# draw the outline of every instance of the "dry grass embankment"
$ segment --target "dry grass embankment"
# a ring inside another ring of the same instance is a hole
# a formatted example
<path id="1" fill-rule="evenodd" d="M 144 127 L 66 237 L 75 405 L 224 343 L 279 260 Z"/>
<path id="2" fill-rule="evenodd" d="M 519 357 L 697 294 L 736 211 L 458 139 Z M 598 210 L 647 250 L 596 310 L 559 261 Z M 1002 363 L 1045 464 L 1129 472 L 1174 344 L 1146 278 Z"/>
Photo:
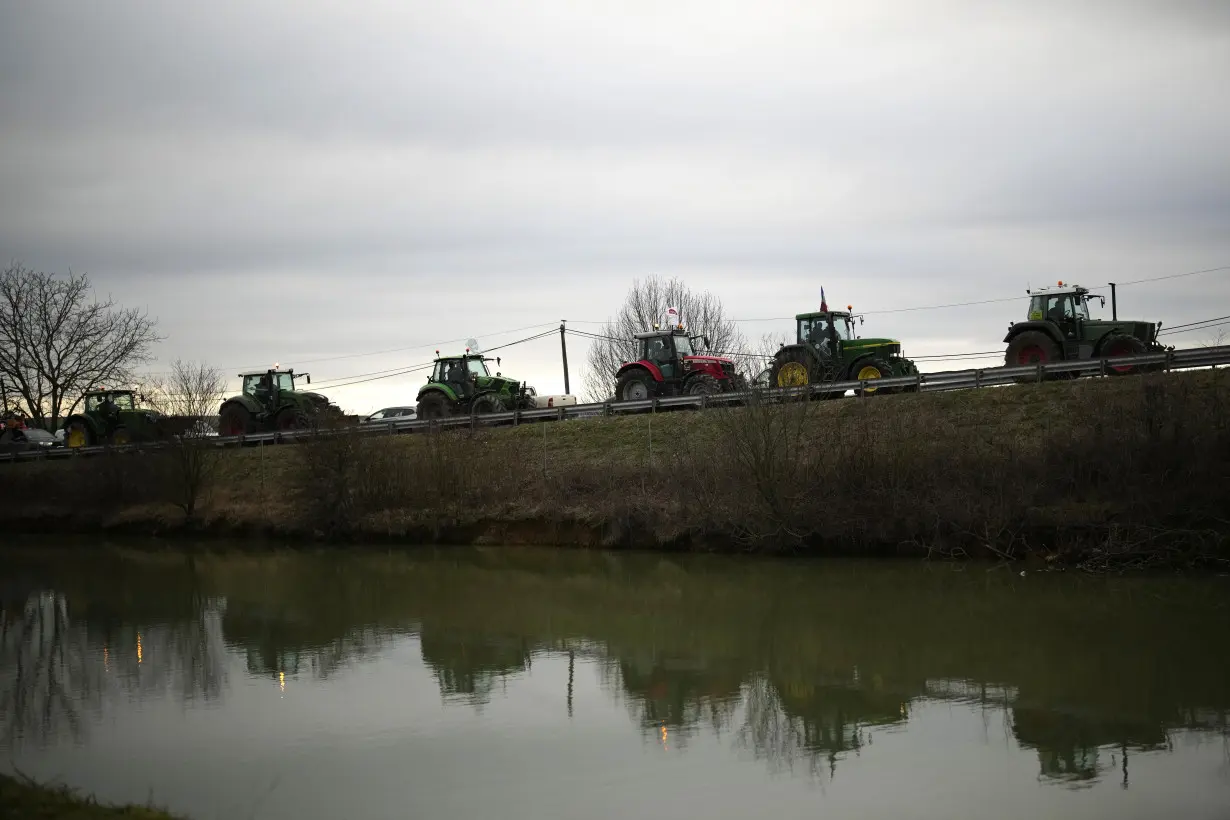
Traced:
<path id="1" fill-rule="evenodd" d="M 98 819 L 117 820 L 124 818 L 131 820 L 175 820 L 175 817 L 157 808 L 131 805 L 125 806 L 102 805 L 92 798 L 84 796 L 64 787 L 42 785 L 26 779 L 11 777 L 0 773 L 0 820 L 94 820 Z"/>
<path id="2" fill-rule="evenodd" d="M 318 539 L 462 543 L 529 543 L 588 546 L 935 555 L 1078 561 L 1096 567 L 1134 563 L 1182 565 L 1227 558 L 1230 527 L 1230 374 L 1222 370 L 1009 388 L 648 415 L 408 436 L 340 436 L 297 445 L 225 451 L 197 515 L 190 523 L 170 502 L 171 481 L 155 452 L 15 466 L 0 469 L 7 529 L 165 533 L 178 530 Z"/>

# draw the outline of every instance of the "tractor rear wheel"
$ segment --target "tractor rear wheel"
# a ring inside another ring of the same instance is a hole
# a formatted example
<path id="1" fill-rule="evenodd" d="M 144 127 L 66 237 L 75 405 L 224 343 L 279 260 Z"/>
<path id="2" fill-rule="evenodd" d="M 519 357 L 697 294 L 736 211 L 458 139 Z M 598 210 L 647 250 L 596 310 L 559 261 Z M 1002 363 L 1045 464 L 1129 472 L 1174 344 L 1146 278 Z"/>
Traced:
<path id="1" fill-rule="evenodd" d="M 450 407 L 447 397 L 437 392 L 431 392 L 421 398 L 417 404 L 416 411 L 416 417 L 420 419 L 440 419 L 450 414 Z"/>
<path id="2" fill-rule="evenodd" d="M 687 384 L 684 391 L 686 395 L 712 395 L 721 392 L 721 386 L 716 379 L 711 375 L 702 373 L 693 377 Z"/>
<path id="3" fill-rule="evenodd" d="M 1097 358 L 1107 358 L 1143 355 L 1148 351 L 1145 344 L 1136 337 L 1124 334 L 1112 334 L 1104 340 Z M 1145 368 L 1139 365 L 1124 365 L 1116 366 L 1108 364 L 1107 374 L 1112 376 L 1129 375 Z"/>
<path id="4" fill-rule="evenodd" d="M 637 401 L 651 398 L 656 392 L 656 387 L 654 379 L 647 371 L 638 368 L 627 371 L 617 380 L 616 389 L 616 398 L 620 401 Z"/>
<path id="5" fill-rule="evenodd" d="M 1031 330 L 1020 333 L 1009 342 L 1006 353 L 1005 366 L 1011 367 L 1038 364 L 1047 364 L 1063 360 L 1061 348 L 1049 335 L 1041 331 Z M 1030 383 L 1037 380 L 1031 376 L 1023 376 L 1016 379 L 1019 383 Z"/>
<path id="6" fill-rule="evenodd" d="M 234 436 L 243 435 L 251 431 L 251 416 L 247 409 L 239 404 L 229 404 L 222 409 L 219 419 L 219 436 Z"/>
<path id="7" fill-rule="evenodd" d="M 818 381 L 818 374 L 810 356 L 802 350 L 794 349 L 779 354 L 774 360 L 770 369 L 769 384 L 770 388 L 783 388 L 804 386 Z"/>
<path id="8" fill-rule="evenodd" d="M 867 381 L 884 378 L 893 378 L 893 373 L 888 364 L 878 357 L 859 362 L 850 374 L 850 380 Z M 865 389 L 856 389 L 855 394 L 861 397 L 865 396 L 886 395 L 897 392 L 897 388 L 881 388 L 870 386 Z"/>
<path id="9" fill-rule="evenodd" d="M 83 421 L 77 420 L 72 422 L 67 426 L 65 436 L 65 443 L 66 447 L 74 449 L 89 446 L 93 443 L 91 433 L 87 425 Z"/>
<path id="10" fill-rule="evenodd" d="M 501 397 L 493 393 L 488 393 L 479 396 L 472 402 L 471 409 L 472 415 L 482 415 L 506 412 L 507 408 Z"/>

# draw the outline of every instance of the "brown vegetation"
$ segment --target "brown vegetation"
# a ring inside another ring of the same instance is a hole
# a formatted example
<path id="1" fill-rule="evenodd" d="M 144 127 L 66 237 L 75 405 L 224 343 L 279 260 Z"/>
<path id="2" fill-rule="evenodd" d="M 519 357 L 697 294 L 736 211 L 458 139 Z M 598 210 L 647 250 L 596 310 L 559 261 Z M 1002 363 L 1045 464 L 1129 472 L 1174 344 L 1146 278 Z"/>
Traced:
<path id="1" fill-rule="evenodd" d="M 1223 370 L 1195 373 L 811 403 L 755 404 L 750 407 L 527 425 L 518 428 L 386 436 L 332 430 L 302 444 L 228 451 L 219 465 L 211 497 L 199 510 L 200 528 L 299 537 L 478 543 L 546 543 L 583 546 L 917 555 L 1076 562 L 1090 568 L 1223 562 L 1229 557 L 1230 435 L 1226 419 L 1230 378 Z M 154 452 L 2 467 L 0 477 L 17 528 L 39 529 L 47 523 L 29 518 L 52 505 L 63 527 L 165 530 L 180 527 L 157 466 L 168 456 Z"/>

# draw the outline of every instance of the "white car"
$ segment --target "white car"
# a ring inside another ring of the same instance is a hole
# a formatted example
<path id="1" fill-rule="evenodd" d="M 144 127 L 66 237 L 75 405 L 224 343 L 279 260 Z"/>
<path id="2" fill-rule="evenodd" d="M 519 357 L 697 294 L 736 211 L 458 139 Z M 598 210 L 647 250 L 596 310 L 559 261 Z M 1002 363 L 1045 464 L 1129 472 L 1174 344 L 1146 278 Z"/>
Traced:
<path id="1" fill-rule="evenodd" d="M 361 425 L 375 424 L 414 420 L 417 416 L 417 408 L 412 406 L 397 406 L 384 408 L 360 420 Z"/>

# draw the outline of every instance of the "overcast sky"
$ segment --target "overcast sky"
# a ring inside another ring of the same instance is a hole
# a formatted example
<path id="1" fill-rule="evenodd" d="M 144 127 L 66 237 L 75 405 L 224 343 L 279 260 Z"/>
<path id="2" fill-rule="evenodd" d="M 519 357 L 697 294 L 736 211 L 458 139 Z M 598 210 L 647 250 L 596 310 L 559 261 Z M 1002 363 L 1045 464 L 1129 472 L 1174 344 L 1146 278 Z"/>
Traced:
<path id="1" fill-rule="evenodd" d="M 832 302 L 870 311 L 1019 296 L 1018 300 L 978 307 L 869 315 L 863 333 L 900 337 L 908 354 L 1001 350 L 1005 327 L 1025 314 L 1025 287 L 1063 278 L 1092 286 L 1230 265 L 1230 2 L 1163 0 L 991 2 L 676 2 L 672 0 L 312 3 L 304 0 L 189 3 L 0 0 L 0 257 L 52 272 L 87 272 L 98 289 L 160 318 L 160 367 L 175 358 L 205 359 L 228 370 L 279 363 L 310 370 L 317 384 L 430 360 L 435 342 L 473 336 L 488 347 L 529 334 L 500 332 L 537 323 L 599 321 L 614 313 L 635 277 L 677 275 L 720 296 L 737 318 L 785 317 L 818 306 L 821 284 Z M 1119 314 L 1178 323 L 1230 313 L 1230 274 L 1220 272 L 1121 289 Z M 550 393 L 563 390 L 557 338 L 502 350 L 503 369 Z M 423 374 L 326 391 L 350 411 L 412 401 Z M 583 389 L 584 344 L 570 340 L 573 392 Z M 793 330 L 781 320 L 743 324 L 748 336 Z M 1211 332 L 1170 338 L 1192 344 L 1211 340 Z M 414 346 L 399 353 L 316 360 Z"/>

